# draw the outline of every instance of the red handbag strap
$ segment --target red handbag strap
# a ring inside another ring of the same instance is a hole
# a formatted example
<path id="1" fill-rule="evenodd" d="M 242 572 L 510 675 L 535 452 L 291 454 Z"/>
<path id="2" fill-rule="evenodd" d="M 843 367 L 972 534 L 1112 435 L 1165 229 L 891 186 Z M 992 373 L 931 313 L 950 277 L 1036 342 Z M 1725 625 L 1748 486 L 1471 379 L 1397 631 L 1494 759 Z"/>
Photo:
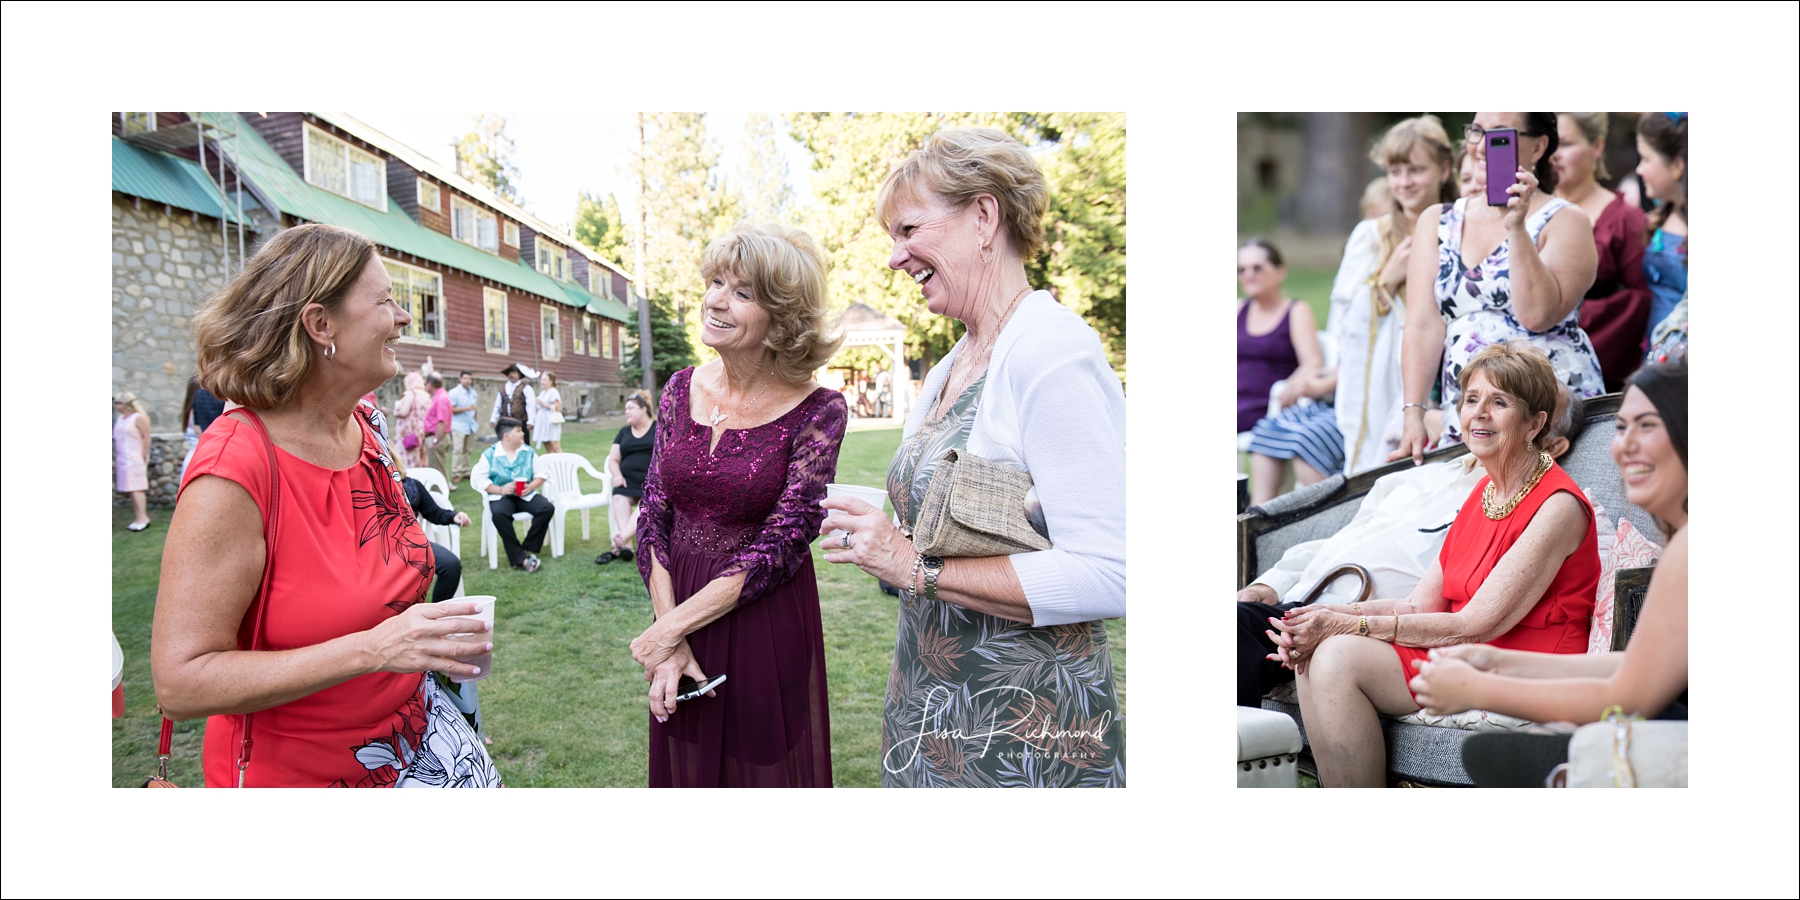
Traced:
<path id="1" fill-rule="evenodd" d="M 262 633 L 272 579 L 273 562 L 275 558 L 277 525 L 280 517 L 280 485 L 275 447 L 265 425 L 254 410 L 240 406 L 227 411 L 224 415 L 239 412 L 245 413 L 261 437 L 267 455 L 269 472 L 268 506 L 264 521 L 265 543 L 265 561 L 263 575 L 254 603 L 255 613 L 251 634 L 250 651 L 262 648 Z M 242 715 L 243 730 L 238 761 L 239 777 L 237 786 L 242 787 L 253 746 L 253 712 Z M 173 722 L 165 716 L 162 721 L 158 753 L 164 767 L 172 749 Z"/>

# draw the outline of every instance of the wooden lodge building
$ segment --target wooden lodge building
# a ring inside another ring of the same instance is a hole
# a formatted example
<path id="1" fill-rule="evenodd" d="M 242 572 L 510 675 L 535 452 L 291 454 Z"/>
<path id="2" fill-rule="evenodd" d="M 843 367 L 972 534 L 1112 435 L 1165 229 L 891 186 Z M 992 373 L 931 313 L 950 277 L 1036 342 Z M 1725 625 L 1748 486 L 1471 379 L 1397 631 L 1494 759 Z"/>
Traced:
<path id="1" fill-rule="evenodd" d="M 619 409 L 626 391 L 618 370 L 625 337 L 635 328 L 635 294 L 626 273 L 564 232 L 351 116 L 333 112 L 113 113 L 113 387 L 142 397 L 157 432 L 180 432 L 179 410 L 195 358 L 189 324 L 193 311 L 265 240 L 282 229 L 311 221 L 346 226 L 374 240 L 393 283 L 395 299 L 409 309 L 413 320 L 397 352 L 405 370 L 414 371 L 428 358 L 452 385 L 459 371 L 473 371 L 482 394 L 476 417 L 484 427 L 503 368 L 512 362 L 555 372 L 569 413 Z M 397 376 L 378 393 L 388 408 L 399 395 L 401 381 Z"/>

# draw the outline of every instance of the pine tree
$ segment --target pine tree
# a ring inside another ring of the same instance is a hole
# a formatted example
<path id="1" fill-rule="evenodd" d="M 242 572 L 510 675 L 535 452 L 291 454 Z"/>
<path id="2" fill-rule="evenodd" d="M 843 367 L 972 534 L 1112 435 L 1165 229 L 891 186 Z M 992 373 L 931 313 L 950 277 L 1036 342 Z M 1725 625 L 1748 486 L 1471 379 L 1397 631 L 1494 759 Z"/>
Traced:
<path id="1" fill-rule="evenodd" d="M 475 113 L 473 127 L 456 141 L 460 173 L 471 180 L 488 188 L 504 199 L 521 204 L 525 201 L 518 194 L 515 182 L 520 173 L 509 159 L 515 149 L 514 142 L 505 134 L 506 120 L 499 112 Z"/>
<path id="2" fill-rule="evenodd" d="M 777 143 L 775 120 L 766 114 L 756 113 L 747 116 L 743 141 L 744 157 L 740 178 L 745 219 L 755 222 L 787 222 L 793 193 L 788 181 L 789 169 Z"/>

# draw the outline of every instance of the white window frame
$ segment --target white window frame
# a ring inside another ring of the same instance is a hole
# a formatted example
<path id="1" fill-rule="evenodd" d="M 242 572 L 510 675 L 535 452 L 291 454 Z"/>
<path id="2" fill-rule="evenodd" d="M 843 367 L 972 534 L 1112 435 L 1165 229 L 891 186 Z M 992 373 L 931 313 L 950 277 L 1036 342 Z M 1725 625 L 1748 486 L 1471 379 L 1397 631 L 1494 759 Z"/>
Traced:
<path id="1" fill-rule="evenodd" d="M 302 140 L 303 156 L 302 176 L 308 184 L 344 197 L 374 209 L 385 212 L 386 190 L 385 159 L 378 155 L 370 153 L 333 134 L 306 121 Z M 325 140 L 342 147 L 345 183 L 344 190 L 340 191 L 331 186 L 313 181 L 313 164 L 312 132 L 316 132 Z M 372 159 L 376 168 L 375 178 L 376 198 L 372 201 L 354 197 L 353 186 L 352 153 Z"/>
<path id="2" fill-rule="evenodd" d="M 412 321 L 403 332 L 400 341 L 404 343 L 438 347 L 445 346 L 444 336 L 446 313 L 443 285 L 444 279 L 442 273 L 382 257 L 382 263 L 389 268 L 390 279 L 394 282 L 394 299 L 412 316 Z M 421 333 L 425 317 L 422 303 L 414 302 L 418 299 L 412 290 L 413 279 L 423 277 L 436 281 L 436 322 L 438 333 L 437 337 L 426 336 Z M 394 270 L 406 275 L 406 284 L 402 286 Z"/>
<path id="3" fill-rule="evenodd" d="M 505 291 L 492 288 L 483 287 L 483 318 L 484 348 L 487 353 L 501 355 L 510 355 L 510 344 L 508 318 L 508 297 Z M 501 341 L 503 346 L 499 348 L 493 347 L 489 341 L 489 318 L 494 308 L 494 301 L 498 302 Z"/>
<path id="4" fill-rule="evenodd" d="M 156 112 L 121 112 L 120 126 L 122 134 L 127 135 L 153 132 L 157 130 Z M 144 121 L 145 127 L 140 131 L 133 131 L 130 126 L 131 121 L 130 116 L 141 115 L 146 117 Z"/>
<path id="5" fill-rule="evenodd" d="M 423 209 L 428 209 L 435 213 L 442 213 L 442 206 L 441 191 L 437 185 L 423 178 L 417 178 L 419 207 Z"/>
<path id="6" fill-rule="evenodd" d="M 614 323 L 608 322 L 602 329 L 603 333 L 602 340 L 602 358 L 609 359 L 614 358 L 614 342 L 619 329 Z"/>
<path id="7" fill-rule="evenodd" d="M 569 249 L 538 234 L 534 239 L 534 267 L 539 273 L 563 282 L 569 282 L 571 266 L 568 256 Z"/>
<path id="8" fill-rule="evenodd" d="M 584 317 L 583 325 L 588 356 L 597 358 L 601 356 L 601 350 L 602 336 L 605 331 L 598 319 L 589 315 Z"/>
<path id="9" fill-rule="evenodd" d="M 506 219 L 503 223 L 503 229 L 502 242 L 506 245 L 516 249 L 520 247 L 520 233 L 519 226 L 516 222 Z"/>
<path id="10" fill-rule="evenodd" d="M 451 225 L 452 237 L 461 242 L 493 254 L 498 254 L 498 227 L 499 217 L 492 211 L 481 205 L 452 194 L 451 203 Z M 472 234 L 458 234 L 460 218 L 457 213 L 462 207 L 472 210 L 471 222 Z M 491 247 L 481 243 L 481 225 L 484 220 L 494 223 L 494 243 Z"/>
<path id="11" fill-rule="evenodd" d="M 609 270 L 597 263 L 590 261 L 588 284 L 589 291 L 597 296 L 610 297 L 611 279 Z"/>
<path id="12" fill-rule="evenodd" d="M 584 313 L 571 316 L 570 342 L 572 355 L 579 356 L 588 355 L 586 340 L 586 321 L 589 317 Z"/>
<path id="13" fill-rule="evenodd" d="M 546 360 L 560 360 L 562 356 L 562 334 L 560 312 L 553 303 L 540 304 L 540 330 L 541 357 Z"/>

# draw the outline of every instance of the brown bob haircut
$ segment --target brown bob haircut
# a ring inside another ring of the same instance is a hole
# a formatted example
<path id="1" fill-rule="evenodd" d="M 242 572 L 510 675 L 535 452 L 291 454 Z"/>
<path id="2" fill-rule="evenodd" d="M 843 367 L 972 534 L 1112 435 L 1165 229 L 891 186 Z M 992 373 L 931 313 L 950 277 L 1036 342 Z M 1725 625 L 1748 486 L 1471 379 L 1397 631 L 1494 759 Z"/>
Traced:
<path id="1" fill-rule="evenodd" d="M 701 265 L 702 277 L 708 281 L 725 272 L 749 286 L 753 300 L 771 315 L 763 345 L 773 351 L 776 374 L 788 383 L 802 383 L 833 356 L 844 340 L 843 335 L 827 333 L 827 306 L 826 260 L 822 251 L 806 231 L 777 224 L 738 223 L 729 233 L 706 246 Z"/>
<path id="2" fill-rule="evenodd" d="M 1035 258 L 1045 245 L 1043 221 L 1050 201 L 1046 179 L 1036 160 L 1023 144 L 997 129 L 982 127 L 953 127 L 935 132 L 920 149 L 913 151 L 889 173 L 879 190 L 876 201 L 878 221 L 885 230 L 890 226 L 893 202 L 901 194 L 920 196 L 921 188 L 937 195 L 959 210 L 965 208 L 984 192 L 996 198 L 1011 248 L 1023 261 Z"/>
<path id="3" fill-rule="evenodd" d="M 1515 339 L 1489 346 L 1477 352 L 1460 374 L 1457 384 L 1465 394 L 1476 372 L 1486 372 L 1491 382 L 1499 389 L 1517 398 L 1524 407 L 1527 419 L 1532 418 L 1541 412 L 1546 414 L 1545 426 L 1533 437 L 1541 437 L 1550 433 L 1558 399 L 1558 384 L 1555 372 L 1547 356 L 1539 349 L 1524 339 Z"/>
<path id="4" fill-rule="evenodd" d="M 282 231 L 266 243 L 237 274 L 195 314 L 192 325 L 196 346 L 198 380 L 216 396 L 258 409 L 272 409 L 287 403 L 312 371 L 317 355 L 300 319 L 303 308 L 316 303 L 330 310 L 337 310 L 376 254 L 376 244 L 353 230 L 326 224 L 305 224 Z"/>

